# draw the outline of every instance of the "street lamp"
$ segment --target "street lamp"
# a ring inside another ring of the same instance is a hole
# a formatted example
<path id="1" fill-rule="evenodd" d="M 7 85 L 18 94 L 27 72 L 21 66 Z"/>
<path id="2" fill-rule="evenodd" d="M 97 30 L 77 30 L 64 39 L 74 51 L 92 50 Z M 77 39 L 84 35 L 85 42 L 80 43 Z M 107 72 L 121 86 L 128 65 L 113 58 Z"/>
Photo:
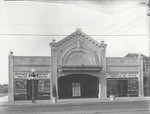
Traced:
<path id="1" fill-rule="evenodd" d="M 32 103 L 35 103 L 34 90 L 34 78 L 35 80 L 38 76 L 38 74 L 35 74 L 35 69 L 32 68 L 31 71 L 33 73 L 29 74 L 29 78 L 31 78 L 32 82 Z"/>

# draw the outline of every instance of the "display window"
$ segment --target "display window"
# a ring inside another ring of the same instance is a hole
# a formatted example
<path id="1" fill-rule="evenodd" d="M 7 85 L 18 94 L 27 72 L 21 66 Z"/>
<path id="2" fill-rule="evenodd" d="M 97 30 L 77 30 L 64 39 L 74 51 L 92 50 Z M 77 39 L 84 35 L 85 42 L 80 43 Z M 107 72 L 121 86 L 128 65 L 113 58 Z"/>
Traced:
<path id="1" fill-rule="evenodd" d="M 26 80 L 14 80 L 14 100 L 26 100 L 27 98 L 27 87 Z"/>
<path id="2" fill-rule="evenodd" d="M 112 93 L 113 90 L 113 95 L 115 95 L 117 97 L 137 97 L 138 95 L 138 78 L 116 78 L 114 79 L 107 79 L 107 94 L 108 98 Z"/>
<path id="3" fill-rule="evenodd" d="M 14 82 L 15 90 L 15 94 L 26 94 L 26 80 L 15 80 Z"/>
<path id="4" fill-rule="evenodd" d="M 50 80 L 39 80 L 38 86 L 39 94 L 39 99 L 50 99 Z"/>

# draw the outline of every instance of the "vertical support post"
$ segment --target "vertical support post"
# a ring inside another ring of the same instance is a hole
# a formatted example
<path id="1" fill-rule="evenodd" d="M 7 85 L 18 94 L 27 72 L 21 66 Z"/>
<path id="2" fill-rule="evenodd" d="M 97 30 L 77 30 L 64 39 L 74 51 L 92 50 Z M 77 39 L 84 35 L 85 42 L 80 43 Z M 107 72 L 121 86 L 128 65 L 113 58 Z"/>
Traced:
<path id="1" fill-rule="evenodd" d="M 98 85 L 99 89 L 98 98 L 101 98 L 101 81 L 99 76 L 99 87 Z"/>
<path id="2" fill-rule="evenodd" d="M 53 67 L 54 65 L 53 60 L 54 56 L 53 58 L 54 54 L 53 49 L 51 49 L 51 71 L 50 69 L 51 73 L 50 88 L 50 97 L 52 101 L 53 97 L 52 92 L 53 90 L 53 76 L 54 78 Z"/>
<path id="3" fill-rule="evenodd" d="M 107 84 L 106 75 L 105 71 L 102 71 L 101 76 L 101 78 L 99 82 L 99 98 L 103 99 L 107 98 Z"/>
<path id="4" fill-rule="evenodd" d="M 139 89 L 139 97 L 143 97 L 144 96 L 143 89 L 143 58 L 140 54 L 138 58 L 139 60 L 139 74 L 138 81 L 139 85 L 138 83 L 139 87 L 138 86 Z"/>
<path id="5" fill-rule="evenodd" d="M 148 5 L 147 3 L 148 9 L 148 13 L 147 14 L 148 18 L 148 22 L 149 26 L 148 24 L 149 30 L 149 58 L 150 56 L 150 0 L 148 0 Z"/>
<path id="6" fill-rule="evenodd" d="M 8 74 L 9 72 L 9 78 L 8 91 L 8 101 L 14 101 L 14 82 L 13 69 L 13 63 L 14 65 L 13 60 L 13 53 L 11 50 L 10 53 L 8 57 L 8 63 L 9 61 L 8 65 L 9 69 Z"/>
<path id="7" fill-rule="evenodd" d="M 149 87 L 150 83 L 150 69 L 148 69 L 147 80 L 147 87 L 148 91 L 147 89 L 148 95 L 149 97 L 150 95 L 150 85 Z M 148 64 L 149 64 L 149 63 L 148 62 Z"/>
<path id="8" fill-rule="evenodd" d="M 147 17 L 148 15 L 148 20 L 149 24 L 148 22 L 149 26 L 148 24 L 149 30 L 149 59 L 150 57 L 150 0 L 148 0 L 148 6 L 147 4 L 148 8 L 148 12 Z M 150 85 L 149 87 L 150 83 L 149 85 L 150 81 L 150 78 L 149 80 L 150 76 L 150 70 L 147 72 L 149 72 L 148 75 L 148 96 L 150 96 Z M 150 66 L 149 65 L 149 67 L 150 67 Z"/>
<path id="9" fill-rule="evenodd" d="M 79 4 L 77 0 L 77 28 L 79 28 Z"/>
<path id="10" fill-rule="evenodd" d="M 106 70 L 106 62 L 105 49 L 103 49 L 101 53 L 101 61 L 102 69 L 101 73 L 99 77 L 99 93 L 98 97 L 102 99 L 108 98 L 107 97 L 107 83 Z"/>
<path id="11" fill-rule="evenodd" d="M 32 103 L 35 103 L 34 90 L 34 79 L 32 79 Z"/>
<path id="12" fill-rule="evenodd" d="M 55 42 L 54 40 L 51 44 L 50 42 L 51 52 L 51 84 L 49 85 L 51 85 L 50 89 L 51 95 L 51 100 L 53 99 L 52 92 L 54 83 L 56 87 L 57 96 L 58 94 L 58 84 L 57 79 L 58 81 L 57 76 L 57 52 L 55 48 Z"/>

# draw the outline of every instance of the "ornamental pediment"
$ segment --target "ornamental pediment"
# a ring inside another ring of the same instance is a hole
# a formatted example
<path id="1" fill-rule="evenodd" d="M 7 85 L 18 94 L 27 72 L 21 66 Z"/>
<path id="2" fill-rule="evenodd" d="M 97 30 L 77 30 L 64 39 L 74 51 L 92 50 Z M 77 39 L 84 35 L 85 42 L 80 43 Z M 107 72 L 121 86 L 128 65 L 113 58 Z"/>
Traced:
<path id="1" fill-rule="evenodd" d="M 103 42 L 100 43 L 89 36 L 83 32 L 79 29 L 73 33 L 65 38 L 57 42 L 56 43 L 53 39 L 53 42 L 50 43 L 51 48 L 54 49 L 58 49 L 71 42 L 77 40 L 75 41 L 77 42 L 79 49 L 81 45 L 79 44 L 81 43 L 80 40 L 87 42 L 96 47 L 100 49 L 105 49 L 107 45 Z"/>

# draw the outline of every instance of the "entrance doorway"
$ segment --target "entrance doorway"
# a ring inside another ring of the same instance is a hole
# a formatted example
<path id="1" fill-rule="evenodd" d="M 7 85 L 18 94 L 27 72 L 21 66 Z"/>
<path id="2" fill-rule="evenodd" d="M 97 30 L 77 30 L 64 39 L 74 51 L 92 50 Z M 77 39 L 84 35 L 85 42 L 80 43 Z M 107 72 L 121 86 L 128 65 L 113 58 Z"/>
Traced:
<path id="1" fill-rule="evenodd" d="M 71 75 L 67 75 L 59 78 L 58 81 L 58 94 L 60 99 L 69 98 L 96 98 L 98 97 L 99 87 L 98 89 L 99 85 L 98 87 L 99 82 L 98 78 L 90 75 L 82 74 L 73 74 Z"/>
<path id="2" fill-rule="evenodd" d="M 31 100 L 32 98 L 32 80 L 27 80 L 27 100 Z M 34 80 L 34 96 L 35 100 L 38 100 L 38 80 Z"/>
<path id="3" fill-rule="evenodd" d="M 118 97 L 127 97 L 128 91 L 128 84 L 127 80 L 118 80 Z"/>
<path id="4" fill-rule="evenodd" d="M 72 96 L 75 97 L 80 97 L 81 95 L 81 88 L 80 83 L 72 83 Z"/>

